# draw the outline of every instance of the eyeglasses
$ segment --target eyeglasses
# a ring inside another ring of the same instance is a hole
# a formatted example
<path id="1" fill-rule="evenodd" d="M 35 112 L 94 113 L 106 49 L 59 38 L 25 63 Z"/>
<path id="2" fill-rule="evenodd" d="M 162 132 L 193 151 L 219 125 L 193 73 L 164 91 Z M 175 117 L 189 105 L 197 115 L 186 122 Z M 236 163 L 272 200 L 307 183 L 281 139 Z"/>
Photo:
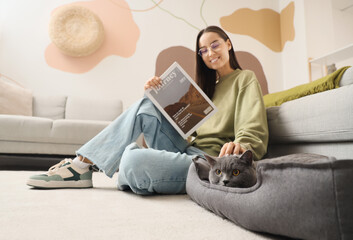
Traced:
<path id="1" fill-rule="evenodd" d="M 220 45 L 222 44 L 218 41 L 214 41 L 216 42 L 211 43 L 209 47 L 203 47 L 199 49 L 198 54 L 202 57 L 206 55 L 208 52 L 210 48 L 211 50 L 216 52 L 220 50 Z"/>

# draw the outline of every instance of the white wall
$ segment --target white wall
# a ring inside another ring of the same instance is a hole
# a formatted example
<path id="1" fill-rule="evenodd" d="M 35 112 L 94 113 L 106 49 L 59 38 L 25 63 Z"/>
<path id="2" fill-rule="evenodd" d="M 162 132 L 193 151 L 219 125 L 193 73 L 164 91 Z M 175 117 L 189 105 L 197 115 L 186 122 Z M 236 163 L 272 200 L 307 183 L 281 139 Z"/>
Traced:
<path id="1" fill-rule="evenodd" d="M 332 7 L 331 0 L 306 0 L 305 3 L 305 15 L 307 43 L 307 48 L 308 60 L 317 58 L 322 56 L 334 50 L 333 22 Z M 312 64 L 312 79 L 314 80 L 322 76 L 322 66 Z"/>
<path id="2" fill-rule="evenodd" d="M 329 52 L 334 51 L 334 40 L 333 17 L 331 0 L 308 0 L 304 2 L 305 8 L 305 16 L 307 40 L 307 46 L 308 56 L 314 58 L 324 55 Z"/>
<path id="3" fill-rule="evenodd" d="M 340 49 L 345 47 L 348 45 L 353 44 L 353 30 L 352 26 L 353 20 L 353 7 L 350 8 L 344 11 L 333 8 L 333 24 L 334 34 L 333 32 L 334 38 L 334 48 L 336 49 Z M 353 66 L 353 55 L 352 58 L 347 59 L 337 63 L 336 66 L 338 68 L 345 66 Z M 353 0 L 352 3 L 353 5 Z"/>
<path id="4" fill-rule="evenodd" d="M 295 16 L 294 20 L 295 34 L 295 40 L 286 43 L 284 50 L 281 55 L 282 69 L 282 76 L 283 88 L 280 90 L 287 89 L 302 84 L 307 83 L 309 74 L 308 71 L 306 37 L 305 27 L 306 21 L 305 22 L 304 0 L 295 0 Z M 280 4 L 280 8 L 283 9 L 291 1 L 287 0 L 283 0 L 279 2 Z"/>

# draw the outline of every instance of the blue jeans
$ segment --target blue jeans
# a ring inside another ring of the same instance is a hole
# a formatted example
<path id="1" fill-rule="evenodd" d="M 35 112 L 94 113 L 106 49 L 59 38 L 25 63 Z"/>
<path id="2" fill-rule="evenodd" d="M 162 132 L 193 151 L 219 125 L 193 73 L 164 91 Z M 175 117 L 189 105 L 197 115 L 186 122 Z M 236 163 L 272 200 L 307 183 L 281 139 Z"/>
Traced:
<path id="1" fill-rule="evenodd" d="M 156 193 L 165 194 L 172 194 L 185 193 L 185 185 L 188 169 L 194 156 L 203 154 L 204 152 L 194 147 L 188 145 L 187 141 L 183 139 L 164 117 L 148 98 L 145 97 L 132 106 L 110 124 L 97 135 L 79 149 L 76 153 L 90 160 L 100 169 L 104 171 L 107 176 L 112 177 L 115 172 L 119 169 L 118 182 L 118 188 L 122 190 L 129 189 L 138 194 L 147 195 Z M 149 148 L 141 148 L 134 142 L 143 132 L 145 141 Z"/>

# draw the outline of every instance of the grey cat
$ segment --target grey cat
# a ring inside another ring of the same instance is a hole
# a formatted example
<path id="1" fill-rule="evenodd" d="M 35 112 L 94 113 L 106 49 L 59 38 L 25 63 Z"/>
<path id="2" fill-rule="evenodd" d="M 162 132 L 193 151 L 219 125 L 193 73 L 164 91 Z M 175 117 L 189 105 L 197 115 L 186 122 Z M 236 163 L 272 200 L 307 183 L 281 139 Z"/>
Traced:
<path id="1" fill-rule="evenodd" d="M 213 157 L 205 154 L 206 162 L 202 157 L 197 157 L 193 159 L 198 174 L 201 180 L 208 180 L 211 184 L 222 185 L 228 187 L 247 188 L 252 186 L 256 184 L 257 180 L 256 173 L 256 168 L 255 164 L 253 160 L 253 156 L 252 151 L 248 150 L 241 155 L 232 155 L 221 157 Z"/>

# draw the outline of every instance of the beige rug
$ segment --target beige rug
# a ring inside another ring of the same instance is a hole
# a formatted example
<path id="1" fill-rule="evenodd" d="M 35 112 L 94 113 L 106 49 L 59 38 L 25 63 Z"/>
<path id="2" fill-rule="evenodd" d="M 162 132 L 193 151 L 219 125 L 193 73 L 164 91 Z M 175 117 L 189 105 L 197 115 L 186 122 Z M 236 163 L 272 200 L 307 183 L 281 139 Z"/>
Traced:
<path id="1" fill-rule="evenodd" d="M 272 236 L 254 233 L 239 227 L 227 220 L 221 218 L 197 205 L 187 195 L 142 197 L 129 192 L 120 191 L 116 189 L 116 175 L 112 180 L 101 173 L 94 173 L 93 177 L 94 189 L 86 189 L 36 190 L 25 185 L 28 176 L 41 172 L 17 171 L 0 171 L 0 240 L 6 240 L 19 239 L 23 240 L 30 239 L 38 240 L 45 239 L 55 240 L 96 239 L 141 239 L 145 240 L 152 239 L 233 239 L 248 240 L 263 239 L 282 239 Z"/>

